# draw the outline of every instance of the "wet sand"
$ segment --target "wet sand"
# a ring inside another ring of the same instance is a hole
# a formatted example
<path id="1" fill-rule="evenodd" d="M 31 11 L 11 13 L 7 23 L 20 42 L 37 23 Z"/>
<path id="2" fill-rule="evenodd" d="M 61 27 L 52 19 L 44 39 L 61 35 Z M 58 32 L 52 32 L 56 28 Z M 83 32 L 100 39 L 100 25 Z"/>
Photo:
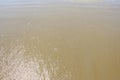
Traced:
<path id="1" fill-rule="evenodd" d="M 23 6 L 15 7 L 1 7 L 0 10 L 0 80 L 120 80 L 120 23 L 120 9 L 118 6 L 117 8 L 108 6 L 104 7 L 84 7 L 72 5 L 66 6 L 54 5 L 56 6 L 48 6 L 42 5 L 44 6 L 30 7 Z"/>

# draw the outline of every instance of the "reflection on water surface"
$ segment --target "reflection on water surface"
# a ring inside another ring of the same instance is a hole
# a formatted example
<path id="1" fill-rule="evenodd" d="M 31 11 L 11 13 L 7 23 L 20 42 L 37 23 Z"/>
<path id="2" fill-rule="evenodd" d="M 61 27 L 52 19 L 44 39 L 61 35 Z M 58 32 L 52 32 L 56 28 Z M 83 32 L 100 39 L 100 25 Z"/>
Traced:
<path id="1" fill-rule="evenodd" d="M 65 66 L 60 65 L 59 60 L 57 58 L 58 55 L 56 54 L 57 52 L 56 48 L 52 48 L 54 49 L 51 51 L 47 50 L 47 47 L 46 49 L 48 53 L 42 53 L 39 47 L 40 46 L 38 42 L 36 46 L 33 42 L 32 40 L 32 43 L 27 43 L 19 40 L 22 40 L 20 39 L 9 39 L 11 38 L 4 39 L 4 37 L 1 41 L 0 48 L 0 79 L 3 80 L 52 80 L 50 79 L 54 80 L 58 79 L 59 80 L 70 80 L 71 74 L 71 73 L 66 70 L 65 67 Z M 63 71 L 64 69 L 64 73 L 62 70 L 62 72 L 58 71 L 62 69 Z M 33 39 L 32 37 L 31 39 Z M 29 41 L 31 41 L 30 39 Z M 5 41 L 2 41 L 3 40 Z"/>

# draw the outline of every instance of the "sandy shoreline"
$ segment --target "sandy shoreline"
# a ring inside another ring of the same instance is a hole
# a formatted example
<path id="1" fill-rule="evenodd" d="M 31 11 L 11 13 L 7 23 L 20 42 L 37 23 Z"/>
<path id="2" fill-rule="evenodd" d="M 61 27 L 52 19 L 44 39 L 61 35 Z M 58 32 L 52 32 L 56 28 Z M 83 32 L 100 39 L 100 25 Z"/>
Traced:
<path id="1" fill-rule="evenodd" d="M 0 7 L 0 79 L 3 80 L 59 80 L 119 80 L 120 78 L 120 40 L 120 8 L 110 7 L 108 6 L 103 8 L 85 7 L 81 7 L 73 5 L 65 6 L 58 5 L 54 6 L 48 7 L 50 6 L 36 7 L 23 7 L 25 6 L 17 7 Z"/>

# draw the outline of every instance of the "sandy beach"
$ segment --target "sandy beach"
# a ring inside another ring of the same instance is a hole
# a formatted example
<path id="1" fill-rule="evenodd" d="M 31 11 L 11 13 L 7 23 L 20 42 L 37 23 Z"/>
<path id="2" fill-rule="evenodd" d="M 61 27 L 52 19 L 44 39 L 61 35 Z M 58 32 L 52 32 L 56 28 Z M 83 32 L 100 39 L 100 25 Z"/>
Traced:
<path id="1" fill-rule="evenodd" d="M 105 6 L 99 5 L 101 6 L 88 6 L 76 4 L 55 4 L 45 4 L 37 5 L 31 4 L 27 5 L 25 4 L 21 5 L 5 6 L 2 5 L 0 8 L 0 80 L 120 80 L 120 23 L 120 7 L 113 6 L 109 5 Z"/>

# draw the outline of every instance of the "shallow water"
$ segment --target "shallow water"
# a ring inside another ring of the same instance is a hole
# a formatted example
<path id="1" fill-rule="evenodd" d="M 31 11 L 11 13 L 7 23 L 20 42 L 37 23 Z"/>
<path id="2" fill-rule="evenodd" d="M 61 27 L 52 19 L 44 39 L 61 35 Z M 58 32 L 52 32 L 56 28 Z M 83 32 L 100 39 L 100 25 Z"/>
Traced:
<path id="1" fill-rule="evenodd" d="M 69 4 L 56 4 L 44 4 L 36 6 L 35 4 L 28 4 L 30 5 L 22 4 L 18 5 L 14 4 L 15 7 L 11 6 L 1 6 L 0 9 L 0 66 L 0 80 L 120 80 L 120 25 L 119 20 L 120 22 L 120 7 L 114 7 L 109 5 L 102 7 L 87 7 L 79 5 L 73 4 L 67 5 Z"/>

